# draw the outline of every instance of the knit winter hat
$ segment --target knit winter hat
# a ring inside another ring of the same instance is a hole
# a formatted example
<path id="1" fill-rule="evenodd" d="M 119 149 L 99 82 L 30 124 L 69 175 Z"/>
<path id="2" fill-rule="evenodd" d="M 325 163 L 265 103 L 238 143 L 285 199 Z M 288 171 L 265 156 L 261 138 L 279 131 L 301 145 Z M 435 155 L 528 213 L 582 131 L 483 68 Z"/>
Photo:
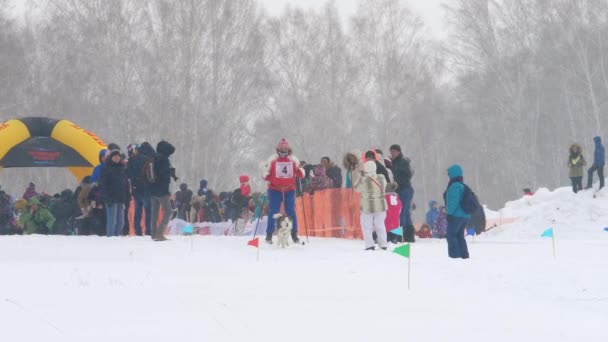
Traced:
<path id="1" fill-rule="evenodd" d="M 376 174 L 377 168 L 375 161 L 367 161 L 364 165 L 364 172 L 368 175 L 374 175 Z"/>
<path id="2" fill-rule="evenodd" d="M 289 151 L 290 149 L 290 148 L 289 144 L 285 138 L 282 138 L 277 147 L 277 150 L 280 151 Z"/>
<path id="3" fill-rule="evenodd" d="M 250 179 L 249 176 L 245 175 L 241 175 L 239 178 L 240 183 L 245 183 L 249 182 Z"/>

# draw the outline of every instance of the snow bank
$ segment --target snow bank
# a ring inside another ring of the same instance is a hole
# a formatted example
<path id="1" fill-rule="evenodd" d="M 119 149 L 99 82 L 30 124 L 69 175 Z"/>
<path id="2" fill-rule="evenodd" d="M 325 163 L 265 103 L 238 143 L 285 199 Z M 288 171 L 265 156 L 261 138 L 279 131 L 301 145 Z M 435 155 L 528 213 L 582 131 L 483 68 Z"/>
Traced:
<path id="1" fill-rule="evenodd" d="M 566 188 L 551 192 L 542 189 L 535 196 L 508 203 L 499 215 L 520 217 L 518 222 L 493 230 L 470 241 L 471 260 L 449 260 L 445 240 L 423 240 L 412 246 L 412 291 L 407 290 L 407 260 L 390 252 L 364 251 L 362 242 L 336 239 L 311 239 L 309 244 L 282 249 L 262 244 L 260 262 L 256 262 L 256 249 L 247 246 L 248 237 L 218 236 L 172 236 L 170 241 L 158 244 L 144 237 L 120 237 L 0 236 L 0 341 L 83 341 L 180 341 L 247 342 L 302 341 L 423 341 L 512 342 L 566 341 L 605 342 L 608 334 L 604 325 L 608 319 L 608 274 L 605 269 L 608 258 L 608 232 L 602 231 L 608 219 L 608 193 L 600 192 L 595 199 L 590 191 L 574 196 Z M 553 260 L 550 240 L 540 238 L 541 231 L 551 226 L 555 228 L 558 239 L 558 259 Z"/>
<path id="2" fill-rule="evenodd" d="M 562 188 L 552 191 L 542 188 L 537 191 L 534 196 L 526 196 L 518 200 L 507 203 L 505 207 L 498 212 L 498 216 L 518 218 L 515 222 L 490 231 L 488 235 L 494 237 L 500 237 L 506 239 L 525 239 L 537 237 L 545 230 L 549 228 L 554 228 L 556 238 L 572 240 L 594 240 L 608 237 L 608 233 L 603 229 L 608 226 L 608 188 L 598 192 L 594 190 L 588 190 L 574 194 L 570 188 Z"/>

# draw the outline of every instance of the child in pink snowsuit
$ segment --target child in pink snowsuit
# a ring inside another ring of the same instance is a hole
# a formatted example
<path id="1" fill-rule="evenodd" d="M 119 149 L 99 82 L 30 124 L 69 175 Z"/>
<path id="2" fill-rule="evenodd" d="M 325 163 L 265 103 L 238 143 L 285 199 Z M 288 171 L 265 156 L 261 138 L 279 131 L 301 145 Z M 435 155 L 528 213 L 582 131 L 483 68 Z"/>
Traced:
<path id="1" fill-rule="evenodd" d="M 395 244 L 402 240 L 402 238 L 395 234 L 391 233 L 391 231 L 400 227 L 400 216 L 402 208 L 402 202 L 396 192 L 397 184 L 393 182 L 388 184 L 386 188 L 386 194 L 385 196 L 388 210 L 387 211 L 387 215 L 385 221 L 385 226 L 386 228 L 388 241 Z"/>

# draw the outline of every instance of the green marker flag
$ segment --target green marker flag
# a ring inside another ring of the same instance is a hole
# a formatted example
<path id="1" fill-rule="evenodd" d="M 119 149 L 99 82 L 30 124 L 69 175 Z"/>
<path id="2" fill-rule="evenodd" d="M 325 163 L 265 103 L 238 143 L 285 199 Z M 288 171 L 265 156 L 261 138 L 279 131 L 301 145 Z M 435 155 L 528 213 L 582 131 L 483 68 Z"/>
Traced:
<path id="1" fill-rule="evenodd" d="M 393 250 L 393 252 L 408 259 L 408 290 L 410 290 L 411 286 L 411 246 L 409 243 L 402 246 L 398 247 Z"/>
<path id="2" fill-rule="evenodd" d="M 405 244 L 405 245 L 395 248 L 393 252 L 404 257 L 409 258 L 410 258 L 410 244 Z"/>

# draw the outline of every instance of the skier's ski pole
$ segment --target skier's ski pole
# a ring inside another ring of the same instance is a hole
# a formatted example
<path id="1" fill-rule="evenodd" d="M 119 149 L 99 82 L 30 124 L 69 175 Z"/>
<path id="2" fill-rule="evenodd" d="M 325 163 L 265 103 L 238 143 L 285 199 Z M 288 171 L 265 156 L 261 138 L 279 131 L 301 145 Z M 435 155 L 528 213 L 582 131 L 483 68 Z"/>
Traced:
<path id="1" fill-rule="evenodd" d="M 269 195 L 265 196 L 264 197 L 261 206 L 260 210 L 260 214 L 258 218 L 258 222 L 256 223 L 256 227 L 254 231 L 254 234 L 253 239 L 255 239 L 259 225 L 260 222 L 263 215 L 263 212 L 266 200 L 268 196 Z"/>

